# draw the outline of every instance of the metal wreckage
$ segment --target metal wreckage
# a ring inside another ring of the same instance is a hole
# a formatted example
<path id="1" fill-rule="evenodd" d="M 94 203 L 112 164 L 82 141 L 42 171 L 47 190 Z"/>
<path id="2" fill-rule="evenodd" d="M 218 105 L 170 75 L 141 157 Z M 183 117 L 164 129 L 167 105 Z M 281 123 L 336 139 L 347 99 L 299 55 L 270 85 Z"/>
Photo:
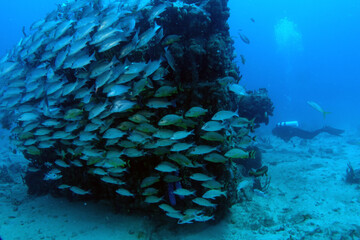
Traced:
<path id="1" fill-rule="evenodd" d="M 248 150 L 253 141 L 251 133 L 256 126 L 267 121 L 274 109 L 265 89 L 255 92 L 246 91 L 239 83 L 241 78 L 238 69 L 234 63 L 233 44 L 227 23 L 229 12 L 226 0 L 183 1 L 147 0 L 126 1 L 72 0 L 59 5 L 57 9 L 32 25 L 30 31 L 1 61 L 1 106 L 4 122 L 10 121 L 16 124 L 12 128 L 12 141 L 30 162 L 25 179 L 30 194 L 50 194 L 80 199 L 104 199 L 112 202 L 117 208 L 175 219 L 179 223 L 205 222 L 215 218 L 220 218 L 237 199 L 238 168 L 234 168 L 233 159 L 244 159 L 253 157 L 253 152 Z"/>

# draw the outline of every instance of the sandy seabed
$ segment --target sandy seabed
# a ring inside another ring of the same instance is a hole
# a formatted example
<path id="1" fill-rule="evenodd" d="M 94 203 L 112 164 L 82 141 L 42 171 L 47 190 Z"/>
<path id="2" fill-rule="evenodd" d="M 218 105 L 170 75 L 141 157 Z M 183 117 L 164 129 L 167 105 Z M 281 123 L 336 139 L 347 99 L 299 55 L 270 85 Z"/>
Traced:
<path id="1" fill-rule="evenodd" d="M 232 207 L 228 216 L 217 224 L 167 225 L 157 223 L 146 217 L 114 213 L 113 208 L 104 202 L 85 202 L 75 201 L 71 202 L 63 198 L 54 198 L 48 195 L 39 197 L 26 195 L 27 189 L 23 182 L 19 173 L 12 176 L 15 182 L 11 183 L 0 182 L 0 237 L 4 240 L 36 240 L 40 239 L 67 240 L 90 240 L 140 240 L 144 239 L 161 240 L 169 239 L 174 240 L 200 240 L 283 239 L 360 239 L 360 186 L 348 184 L 344 181 L 348 161 L 356 168 L 360 168 L 360 137 L 349 135 L 338 137 L 322 134 L 312 140 L 303 140 L 296 138 L 287 143 L 273 136 L 264 136 L 270 143 L 263 152 L 263 164 L 268 165 L 271 183 L 266 195 L 251 194 L 248 200 L 239 202 Z M 10 163 L 9 159 L 13 161 L 21 161 L 21 157 L 13 154 L 5 154 L 7 145 L 1 144 L 6 149 L 1 151 L 1 155 L 4 159 L 0 163 L 0 167 Z"/>

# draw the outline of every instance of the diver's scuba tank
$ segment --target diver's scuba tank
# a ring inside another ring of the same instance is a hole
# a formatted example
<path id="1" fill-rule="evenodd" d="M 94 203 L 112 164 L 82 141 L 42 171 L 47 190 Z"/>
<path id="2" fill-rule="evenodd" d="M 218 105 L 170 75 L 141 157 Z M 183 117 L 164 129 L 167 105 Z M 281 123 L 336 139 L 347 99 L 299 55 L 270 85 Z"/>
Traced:
<path id="1" fill-rule="evenodd" d="M 299 127 L 299 125 L 298 121 L 286 121 L 284 122 L 280 122 L 276 124 L 277 127 L 288 126 L 295 127 Z"/>

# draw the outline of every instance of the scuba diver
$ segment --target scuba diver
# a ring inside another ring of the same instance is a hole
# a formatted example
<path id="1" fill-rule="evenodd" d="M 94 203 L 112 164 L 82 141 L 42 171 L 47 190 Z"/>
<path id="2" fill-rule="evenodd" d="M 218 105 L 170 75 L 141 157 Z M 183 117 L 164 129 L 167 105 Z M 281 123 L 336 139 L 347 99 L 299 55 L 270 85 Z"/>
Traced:
<path id="1" fill-rule="evenodd" d="M 344 130 L 337 129 L 327 126 L 324 127 L 320 129 L 313 131 L 307 131 L 299 128 L 299 125 L 297 121 L 290 121 L 286 122 L 282 122 L 278 123 L 274 129 L 272 130 L 272 134 L 282 139 L 286 142 L 288 142 L 291 138 L 296 136 L 300 138 L 307 139 L 312 139 L 319 134 L 323 132 L 326 132 L 332 135 L 340 136 L 344 131 Z"/>

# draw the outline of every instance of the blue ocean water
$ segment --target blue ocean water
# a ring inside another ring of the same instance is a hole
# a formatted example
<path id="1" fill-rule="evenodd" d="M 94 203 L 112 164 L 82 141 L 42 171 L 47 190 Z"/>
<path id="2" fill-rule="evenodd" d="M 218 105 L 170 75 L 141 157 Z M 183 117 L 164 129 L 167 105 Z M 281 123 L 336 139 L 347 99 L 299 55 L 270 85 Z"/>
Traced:
<path id="1" fill-rule="evenodd" d="M 1 1 L 0 16 L 1 27 L 0 30 L 0 56 L 3 56 L 10 49 L 19 42 L 23 35 L 22 31 L 23 25 L 27 32 L 32 23 L 46 16 L 46 14 L 56 9 L 56 5 L 64 1 L 58 0 L 38 0 L 34 1 L 18 0 L 13 1 Z"/>
<path id="2" fill-rule="evenodd" d="M 278 121 L 298 120 L 303 127 L 311 129 L 321 127 L 325 124 L 338 127 L 351 128 L 359 128 L 360 103 L 358 90 L 360 86 L 360 70 L 359 66 L 360 48 L 358 44 L 360 40 L 360 30 L 357 26 L 360 22 L 360 2 L 352 0 L 339 1 L 335 0 L 327 1 L 323 0 L 315 1 L 310 0 L 292 1 L 279 0 L 273 1 L 260 0 L 256 1 L 248 0 L 229 0 L 229 6 L 232 12 L 229 21 L 231 34 L 235 39 L 235 44 L 238 61 L 243 77 L 243 83 L 248 89 L 267 88 L 275 106 L 274 116 L 270 120 L 271 127 Z M 316 102 L 326 110 L 331 112 L 324 121 L 322 115 L 307 104 L 308 100 Z M 238 29 L 251 40 L 249 45 L 242 42 L 238 36 Z M 246 59 L 245 65 L 241 65 L 240 54 L 244 55 Z"/>

